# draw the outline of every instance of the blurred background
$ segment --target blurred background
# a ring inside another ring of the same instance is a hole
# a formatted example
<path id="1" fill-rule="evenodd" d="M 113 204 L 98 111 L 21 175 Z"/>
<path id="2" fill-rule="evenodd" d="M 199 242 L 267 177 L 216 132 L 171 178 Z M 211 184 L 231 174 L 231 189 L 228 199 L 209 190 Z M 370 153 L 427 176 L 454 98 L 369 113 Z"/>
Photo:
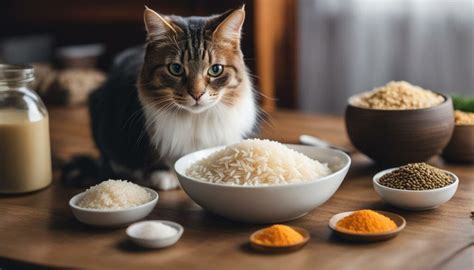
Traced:
<path id="1" fill-rule="evenodd" d="M 75 106 L 83 104 L 88 93 L 103 82 L 116 54 L 129 47 L 143 44 L 145 36 L 142 15 L 144 4 L 164 14 L 191 15 L 208 15 L 222 12 L 245 3 L 247 14 L 242 45 L 247 64 L 255 76 L 256 88 L 266 97 L 261 100 L 262 106 L 269 111 L 277 109 L 294 109 L 332 114 L 342 114 L 348 97 L 356 93 L 369 90 L 393 80 L 404 80 L 438 92 L 474 95 L 474 1 L 464 0 L 265 0 L 244 1 L 196 0 L 151 1 L 123 0 L 1 0 L 0 5 L 0 62 L 17 63 L 35 63 L 38 79 L 35 87 L 48 103 Z"/>

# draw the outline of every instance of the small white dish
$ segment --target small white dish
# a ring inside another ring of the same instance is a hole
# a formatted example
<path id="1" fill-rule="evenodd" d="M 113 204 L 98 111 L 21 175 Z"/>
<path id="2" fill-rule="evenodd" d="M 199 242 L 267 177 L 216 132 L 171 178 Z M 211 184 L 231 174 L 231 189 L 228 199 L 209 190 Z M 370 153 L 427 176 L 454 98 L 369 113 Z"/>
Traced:
<path id="1" fill-rule="evenodd" d="M 81 222 L 89 225 L 109 227 L 117 227 L 124 226 L 141 219 L 145 217 L 152 212 L 158 201 L 159 196 L 157 192 L 149 188 L 142 187 L 153 197 L 150 201 L 141 205 L 129 208 L 113 210 L 90 209 L 77 206 L 77 204 L 84 194 L 84 192 L 76 195 L 70 199 L 69 204 L 74 216 Z"/>
<path id="2" fill-rule="evenodd" d="M 391 188 L 382 185 L 377 181 L 384 175 L 398 169 L 398 167 L 385 170 L 378 173 L 373 177 L 373 186 L 376 193 L 385 201 L 397 207 L 410 210 L 426 210 L 435 208 L 449 201 L 454 195 L 458 187 L 459 180 L 457 176 L 449 171 L 445 171 L 455 179 L 453 183 L 447 186 L 441 188 L 426 190 L 407 190 Z"/>
<path id="3" fill-rule="evenodd" d="M 185 229 L 179 224 L 174 222 L 163 220 L 146 220 L 148 221 L 143 221 L 135 223 L 131 225 L 127 228 L 126 233 L 129 239 L 134 243 L 140 246 L 150 248 L 162 248 L 170 246 L 175 244 L 181 237 Z M 173 227 L 177 230 L 176 234 L 172 236 L 164 238 L 143 238 L 138 236 L 139 230 L 146 224 L 151 222 L 159 222 L 166 225 Z"/>
<path id="4" fill-rule="evenodd" d="M 250 223 L 280 223 L 301 217 L 326 202 L 337 190 L 348 172 L 352 159 L 345 153 L 339 150 L 309 146 L 287 144 L 288 147 L 328 165 L 333 172 L 329 175 L 303 183 L 271 185 L 267 186 L 247 186 L 210 183 L 187 176 L 186 171 L 193 163 L 223 148 L 217 147 L 198 151 L 184 156 L 176 162 L 174 168 L 177 174 L 181 186 L 191 199 L 204 208 L 214 213 L 232 220 Z"/>

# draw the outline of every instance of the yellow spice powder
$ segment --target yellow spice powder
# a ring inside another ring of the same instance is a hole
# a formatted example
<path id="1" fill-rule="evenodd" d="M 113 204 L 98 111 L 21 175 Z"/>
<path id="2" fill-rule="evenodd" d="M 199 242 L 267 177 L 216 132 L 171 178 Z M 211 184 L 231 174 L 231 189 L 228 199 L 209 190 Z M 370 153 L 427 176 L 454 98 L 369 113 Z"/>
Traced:
<path id="1" fill-rule="evenodd" d="M 286 246 L 295 244 L 300 242 L 304 240 L 303 236 L 295 230 L 288 226 L 276 224 L 263 230 L 255 236 L 254 240 L 257 244 L 269 246 Z"/>
<path id="2" fill-rule="evenodd" d="M 371 210 L 359 210 L 344 218 L 338 221 L 336 225 L 337 229 L 354 233 L 376 233 L 387 232 L 398 228 L 394 221 L 387 217 L 381 214 Z"/>
<path id="3" fill-rule="evenodd" d="M 455 124 L 458 125 L 474 125 L 474 113 L 469 112 L 465 112 L 457 110 L 455 112 Z"/>

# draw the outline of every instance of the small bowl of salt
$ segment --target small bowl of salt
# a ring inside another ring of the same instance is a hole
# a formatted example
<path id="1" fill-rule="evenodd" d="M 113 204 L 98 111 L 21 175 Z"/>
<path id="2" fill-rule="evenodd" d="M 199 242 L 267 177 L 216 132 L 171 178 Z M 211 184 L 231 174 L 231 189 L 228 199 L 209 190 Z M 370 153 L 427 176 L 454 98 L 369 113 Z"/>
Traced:
<path id="1" fill-rule="evenodd" d="M 151 248 L 162 248 L 170 246 L 175 244 L 179 240 L 183 233 L 184 229 L 180 224 L 174 222 L 163 220 L 149 220 L 135 223 L 131 225 L 127 228 L 126 233 L 129 239 L 134 243 L 140 246 Z"/>

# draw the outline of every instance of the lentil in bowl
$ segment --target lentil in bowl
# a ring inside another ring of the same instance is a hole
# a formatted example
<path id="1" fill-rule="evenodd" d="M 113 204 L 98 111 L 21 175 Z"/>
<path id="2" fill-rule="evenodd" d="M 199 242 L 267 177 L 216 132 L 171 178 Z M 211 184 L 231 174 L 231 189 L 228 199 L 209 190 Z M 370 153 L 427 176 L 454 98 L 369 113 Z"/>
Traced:
<path id="1" fill-rule="evenodd" d="M 385 186 L 378 182 L 383 176 L 399 169 L 400 168 L 391 168 L 377 173 L 373 178 L 373 187 L 376 193 L 385 201 L 390 204 L 399 208 L 410 210 L 426 210 L 435 208 L 447 202 L 453 197 L 457 190 L 459 180 L 457 176 L 451 172 L 445 171 L 452 179 L 452 183 L 440 188 L 416 190 L 400 189 Z"/>

